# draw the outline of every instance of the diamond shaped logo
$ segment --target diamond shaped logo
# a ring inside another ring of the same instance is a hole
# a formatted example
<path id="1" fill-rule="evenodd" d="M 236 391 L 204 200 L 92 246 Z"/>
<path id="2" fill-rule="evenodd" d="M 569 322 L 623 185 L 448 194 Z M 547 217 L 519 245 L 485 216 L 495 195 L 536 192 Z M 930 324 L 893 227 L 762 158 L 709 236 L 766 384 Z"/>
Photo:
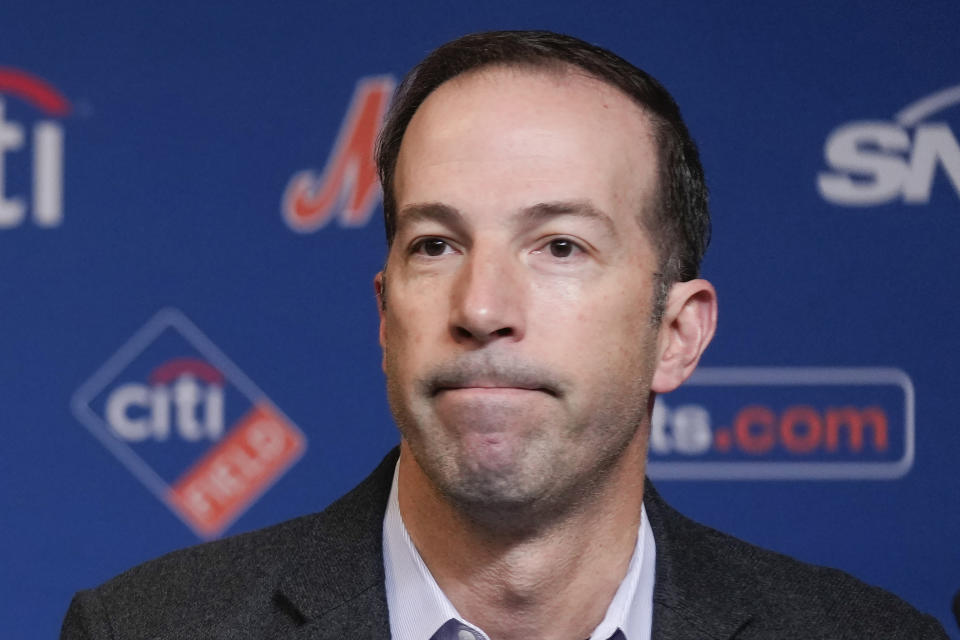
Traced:
<path id="1" fill-rule="evenodd" d="M 208 540 L 219 536 L 301 457 L 306 447 L 306 437 L 289 418 L 179 310 L 165 308 L 150 320 L 75 392 L 72 402 L 73 414 L 159 499 L 200 537 Z"/>

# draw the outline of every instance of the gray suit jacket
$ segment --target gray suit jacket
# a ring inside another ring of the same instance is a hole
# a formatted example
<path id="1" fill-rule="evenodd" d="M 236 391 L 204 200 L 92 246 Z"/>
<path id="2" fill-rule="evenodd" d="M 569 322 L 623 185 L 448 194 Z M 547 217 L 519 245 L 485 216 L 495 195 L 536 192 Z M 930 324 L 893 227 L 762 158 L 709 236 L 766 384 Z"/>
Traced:
<path id="1" fill-rule="evenodd" d="M 179 551 L 134 568 L 99 587 L 76 594 L 64 622 L 61 639 L 142 639 L 165 640 L 222 638 L 239 639 L 268 638 L 326 640 L 386 639 L 390 637 L 382 556 L 382 522 L 397 454 L 396 449 L 356 488 L 322 512 L 251 533 Z M 755 547 L 691 521 L 667 506 L 648 482 L 644 499 L 657 546 L 653 625 L 653 640 L 754 639 L 789 640 L 947 638 L 938 623 L 889 593 L 864 584 L 839 571 L 811 566 Z"/>

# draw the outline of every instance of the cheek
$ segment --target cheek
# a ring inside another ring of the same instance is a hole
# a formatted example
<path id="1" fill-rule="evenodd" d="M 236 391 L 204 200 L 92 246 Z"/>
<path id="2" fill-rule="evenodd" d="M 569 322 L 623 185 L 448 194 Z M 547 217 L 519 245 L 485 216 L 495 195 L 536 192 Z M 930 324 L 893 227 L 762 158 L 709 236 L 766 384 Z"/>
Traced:
<path id="1" fill-rule="evenodd" d="M 567 366 L 584 373 L 587 382 L 604 380 L 615 385 L 646 375 L 653 355 L 653 330 L 649 325 L 650 305 L 644 300 L 637 300 L 643 294 L 634 290 L 592 295 L 574 309 L 565 311 L 559 306 L 556 314 L 549 315 L 543 330 L 548 336 L 546 344 L 555 350 L 555 355 L 567 361 Z"/>
<path id="2" fill-rule="evenodd" d="M 426 357 L 424 350 L 429 350 L 432 345 L 438 344 L 438 332 L 445 326 L 441 321 L 441 313 L 437 305 L 424 301 L 413 301 L 406 297 L 401 305 L 396 297 L 388 301 L 383 321 L 384 341 L 384 348 L 388 359 L 393 362 L 394 373 L 399 373 L 398 369 L 408 370 L 416 368 L 418 361 Z"/>
<path id="3" fill-rule="evenodd" d="M 606 280 L 591 280 L 582 282 L 562 283 L 556 286 L 535 288 L 535 303 L 531 306 L 535 310 L 535 318 L 546 319 L 545 328 L 549 331 L 567 332 L 572 336 L 577 334 L 582 342 L 602 342 L 641 337 L 648 326 L 651 309 L 652 292 L 641 286 L 610 286 Z"/>

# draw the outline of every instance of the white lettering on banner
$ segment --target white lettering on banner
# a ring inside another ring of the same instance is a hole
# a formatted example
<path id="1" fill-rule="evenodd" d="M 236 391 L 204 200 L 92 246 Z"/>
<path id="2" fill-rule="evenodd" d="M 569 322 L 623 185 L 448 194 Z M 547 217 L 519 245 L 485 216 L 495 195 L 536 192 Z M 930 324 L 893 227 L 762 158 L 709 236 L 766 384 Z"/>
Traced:
<path id="1" fill-rule="evenodd" d="M 202 388 L 193 376 L 183 374 L 173 385 L 171 389 L 164 385 L 149 386 L 136 383 L 121 385 L 111 392 L 107 399 L 105 411 L 108 425 L 118 437 L 129 442 L 138 442 L 151 438 L 158 441 L 165 441 L 171 433 L 171 413 L 175 419 L 174 425 L 180 438 L 193 442 L 206 438 L 213 441 L 219 440 L 224 430 L 224 395 L 222 386 L 212 384 Z M 203 421 L 198 420 L 198 409 L 203 406 Z"/>
<path id="2" fill-rule="evenodd" d="M 674 452 L 692 456 L 704 454 L 709 450 L 713 442 L 710 415 L 705 407 L 698 405 L 685 405 L 670 409 L 663 400 L 655 402 L 651 424 L 650 447 L 655 453 L 665 455 Z"/>
<path id="3" fill-rule="evenodd" d="M 825 162 L 833 171 L 819 173 L 816 186 L 822 197 L 835 204 L 850 206 L 870 206 L 888 203 L 900 198 L 906 204 L 925 204 L 930 201 L 934 181 L 940 167 L 949 180 L 956 194 L 960 198 L 960 145 L 948 124 L 941 122 L 919 122 L 934 113 L 960 102 L 960 85 L 940 91 L 910 105 L 897 114 L 896 122 L 880 121 L 865 121 L 848 123 L 839 127 L 830 134 L 825 145 Z"/>
<path id="4" fill-rule="evenodd" d="M 36 123 L 33 128 L 33 220 L 38 226 L 50 228 L 61 224 L 63 215 L 63 127 L 54 121 L 44 120 Z M 7 197 L 5 190 L 5 154 L 20 151 L 24 144 L 24 129 L 22 125 L 5 119 L 5 103 L 0 97 L 0 229 L 19 226 L 26 218 L 27 206 L 22 197 Z"/>
<path id="5" fill-rule="evenodd" d="M 34 131 L 34 161 L 33 176 L 34 220 L 37 225 L 43 227 L 56 227 L 62 222 L 63 208 L 63 129 L 58 123 L 43 121 L 36 124 Z"/>
<path id="6" fill-rule="evenodd" d="M 24 143 L 23 127 L 13 122 L 6 121 L 4 116 L 5 102 L 0 98 L 0 228 L 17 226 L 22 222 L 25 212 L 25 206 L 21 198 L 8 199 L 5 195 L 5 172 L 4 157 L 7 151 L 18 151 Z"/>
<path id="7" fill-rule="evenodd" d="M 674 454 L 693 457 L 709 453 L 711 449 L 725 453 L 733 450 L 756 456 L 765 455 L 778 446 L 792 454 L 808 454 L 815 452 L 834 454 L 840 451 L 886 451 L 889 446 L 889 419 L 883 407 L 873 406 L 863 408 L 852 406 L 817 408 L 810 405 L 793 405 L 780 410 L 758 404 L 746 405 L 736 412 L 731 427 L 713 427 L 709 410 L 703 405 L 689 404 L 670 409 L 661 398 L 657 398 L 651 421 L 650 450 L 652 454 L 663 456 Z"/>
<path id="8" fill-rule="evenodd" d="M 276 423 L 268 420 L 260 420 L 252 424 L 249 432 L 246 436 L 246 441 L 252 451 L 258 451 L 261 458 L 270 459 L 278 457 L 282 452 L 285 445 L 284 434 L 281 430 L 277 429 Z"/>

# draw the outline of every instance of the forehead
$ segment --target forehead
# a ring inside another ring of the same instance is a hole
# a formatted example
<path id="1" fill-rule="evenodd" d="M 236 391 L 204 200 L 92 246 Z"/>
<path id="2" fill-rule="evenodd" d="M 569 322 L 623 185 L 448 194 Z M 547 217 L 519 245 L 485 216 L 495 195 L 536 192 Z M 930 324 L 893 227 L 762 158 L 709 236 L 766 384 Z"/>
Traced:
<path id="1" fill-rule="evenodd" d="M 428 96 L 410 121 L 399 152 L 394 186 L 398 205 L 424 201 L 470 199 L 481 194 L 488 203 L 497 199 L 502 206 L 523 206 L 527 200 L 589 200 L 602 209 L 629 208 L 634 213 L 650 202 L 656 185 L 656 149 L 649 117 L 631 98 L 618 89 L 577 69 L 545 69 L 492 67 L 469 72 L 444 83 Z"/>

